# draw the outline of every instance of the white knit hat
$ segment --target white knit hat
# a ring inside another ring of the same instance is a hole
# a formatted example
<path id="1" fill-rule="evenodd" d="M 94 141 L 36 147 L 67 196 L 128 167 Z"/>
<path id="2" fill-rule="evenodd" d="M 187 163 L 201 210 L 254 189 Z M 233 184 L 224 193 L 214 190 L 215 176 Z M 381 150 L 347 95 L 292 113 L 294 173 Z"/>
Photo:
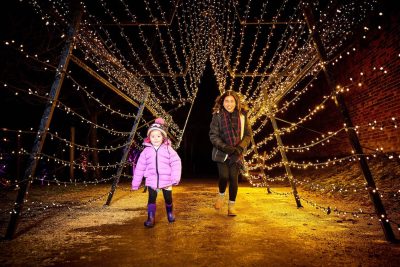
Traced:
<path id="1" fill-rule="evenodd" d="M 149 136 L 151 132 L 151 131 L 156 130 L 160 131 L 165 138 L 167 137 L 167 135 L 164 124 L 166 122 L 161 118 L 157 118 L 154 123 L 150 126 L 147 132 L 147 136 Z"/>

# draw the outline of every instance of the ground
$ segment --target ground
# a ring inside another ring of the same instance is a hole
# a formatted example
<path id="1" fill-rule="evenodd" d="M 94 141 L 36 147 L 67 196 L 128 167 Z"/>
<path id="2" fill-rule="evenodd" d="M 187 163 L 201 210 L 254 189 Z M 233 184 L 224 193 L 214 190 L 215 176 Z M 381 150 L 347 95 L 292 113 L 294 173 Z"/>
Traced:
<path id="1" fill-rule="evenodd" d="M 7 266 L 397 266 L 400 259 L 400 245 L 387 242 L 378 220 L 363 216 L 355 217 L 350 214 L 329 214 L 324 210 L 304 201 L 302 209 L 297 207 L 289 186 L 275 186 L 271 188 L 274 193 L 268 194 L 265 188 L 252 187 L 246 182 L 240 183 L 237 201 L 238 217 L 227 217 L 227 205 L 219 212 L 212 207 L 216 196 L 216 180 L 184 180 L 173 191 L 176 219 L 176 223 L 168 223 L 162 197 L 158 197 L 156 223 L 153 229 L 146 229 L 143 225 L 146 215 L 147 194 L 141 190 L 130 192 L 128 182 L 121 183 L 109 206 L 103 206 L 110 186 L 106 185 L 88 186 L 82 189 L 60 185 L 57 193 L 45 186 L 32 186 L 30 199 L 43 199 L 47 202 L 36 201 L 21 219 L 16 236 L 12 241 L 3 240 L 0 244 L 0 266 Z M 310 199 L 323 206 L 328 204 L 344 210 L 352 210 L 358 208 L 355 203 L 328 197 L 299 188 L 299 193 L 306 199 Z M 8 220 L 3 218 L 1 230 L 5 229 Z M 43 208 L 44 203 L 54 203 L 47 208 Z M 62 206 L 54 201 L 63 199 Z M 370 205 L 363 208 L 367 210 L 374 208 Z M 399 237 L 398 230 L 394 228 L 396 237 Z M 77 201 L 86 205 L 76 205 Z"/>

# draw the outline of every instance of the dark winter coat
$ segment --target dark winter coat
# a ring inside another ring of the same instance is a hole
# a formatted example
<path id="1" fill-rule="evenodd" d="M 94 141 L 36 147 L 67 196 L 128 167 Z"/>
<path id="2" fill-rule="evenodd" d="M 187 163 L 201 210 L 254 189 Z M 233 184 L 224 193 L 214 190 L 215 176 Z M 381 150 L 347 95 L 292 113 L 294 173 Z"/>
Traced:
<path id="1" fill-rule="evenodd" d="M 228 140 L 224 140 L 223 137 L 227 135 L 223 132 L 224 128 L 222 124 L 222 119 L 221 112 L 213 114 L 212 121 L 211 121 L 209 134 L 210 140 L 214 148 L 229 154 L 229 144 Z M 248 121 L 247 115 L 242 113 L 240 116 L 240 121 L 241 127 L 240 134 L 242 140 L 236 145 L 241 147 L 243 152 L 245 152 L 251 141 L 251 129 L 250 125 Z"/>

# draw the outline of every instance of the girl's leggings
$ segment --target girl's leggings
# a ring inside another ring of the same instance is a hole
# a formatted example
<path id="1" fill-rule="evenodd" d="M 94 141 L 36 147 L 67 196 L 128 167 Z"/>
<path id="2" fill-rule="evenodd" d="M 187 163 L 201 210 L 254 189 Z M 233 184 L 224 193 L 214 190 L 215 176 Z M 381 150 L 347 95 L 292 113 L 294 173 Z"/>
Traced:
<path id="1" fill-rule="evenodd" d="M 153 189 L 154 188 L 148 187 L 149 196 L 148 200 L 148 204 L 156 204 L 156 202 L 158 191 Z M 162 189 L 163 194 L 164 198 L 166 204 L 171 205 L 172 203 L 172 190 L 170 190 Z"/>

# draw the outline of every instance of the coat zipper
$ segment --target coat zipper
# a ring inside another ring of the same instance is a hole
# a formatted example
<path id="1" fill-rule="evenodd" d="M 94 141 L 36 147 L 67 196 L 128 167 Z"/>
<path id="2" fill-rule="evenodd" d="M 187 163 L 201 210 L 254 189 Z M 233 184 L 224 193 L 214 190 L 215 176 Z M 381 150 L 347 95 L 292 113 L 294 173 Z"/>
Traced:
<path id="1" fill-rule="evenodd" d="M 158 164 L 158 150 L 160 147 L 159 148 L 154 150 L 156 150 L 156 167 L 157 181 L 157 190 L 159 187 L 159 179 Z"/>

